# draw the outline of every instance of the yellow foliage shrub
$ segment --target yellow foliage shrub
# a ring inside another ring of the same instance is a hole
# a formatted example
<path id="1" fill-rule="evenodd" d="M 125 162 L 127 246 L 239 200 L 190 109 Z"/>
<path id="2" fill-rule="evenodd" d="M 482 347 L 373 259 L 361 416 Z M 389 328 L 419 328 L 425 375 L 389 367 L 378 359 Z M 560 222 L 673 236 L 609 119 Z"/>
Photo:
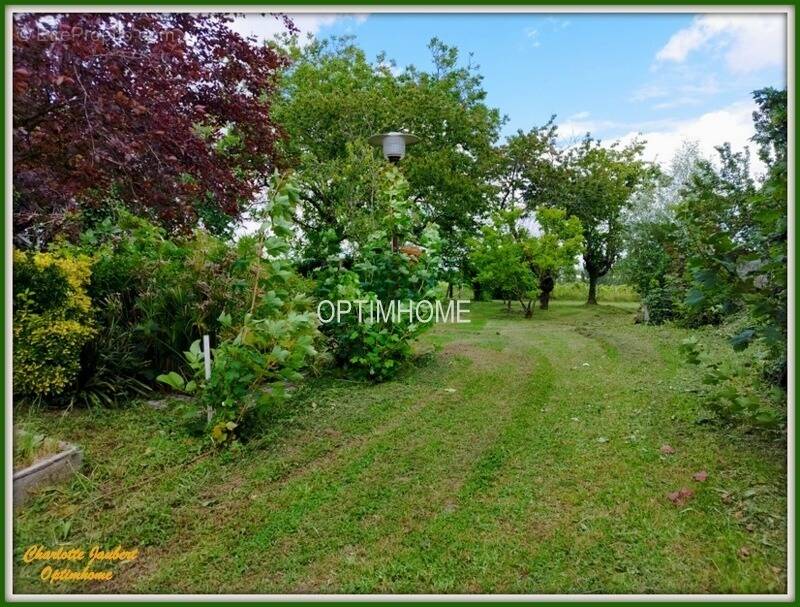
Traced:
<path id="1" fill-rule="evenodd" d="M 64 393 L 76 380 L 80 371 L 80 355 L 83 348 L 97 333 L 94 327 L 91 300 L 86 291 L 91 274 L 91 260 L 85 256 L 72 256 L 62 253 L 41 252 L 29 253 L 14 251 L 15 298 L 14 302 L 13 351 L 13 386 L 15 394 L 33 397 L 57 396 Z M 63 298 L 54 297 L 50 302 L 45 298 L 49 286 L 49 291 L 65 293 Z M 31 293 L 39 299 L 34 303 Z"/>

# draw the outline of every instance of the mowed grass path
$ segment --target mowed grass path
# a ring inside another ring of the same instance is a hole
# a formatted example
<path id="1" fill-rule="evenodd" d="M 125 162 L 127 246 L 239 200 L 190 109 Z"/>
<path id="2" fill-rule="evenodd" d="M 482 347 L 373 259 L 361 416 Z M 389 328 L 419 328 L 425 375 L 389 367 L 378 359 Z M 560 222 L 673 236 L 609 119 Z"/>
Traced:
<path id="1" fill-rule="evenodd" d="M 784 592 L 786 587 L 785 446 L 775 439 L 696 424 L 704 416 L 691 389 L 697 384 L 696 370 L 683 363 L 677 349 L 683 330 L 633 325 L 634 308 L 622 304 L 587 307 L 575 302 L 559 302 L 528 320 L 505 312 L 498 303 L 471 304 L 472 324 L 438 326 L 425 336 L 420 350 L 433 350 L 395 381 L 378 385 L 319 379 L 302 389 L 291 408 L 276 415 L 274 432 L 236 452 L 198 457 L 199 443 L 180 433 L 172 413 L 139 406 L 118 411 L 80 412 L 40 419 L 41 428 L 86 448 L 85 475 L 67 487 L 45 492 L 18 516 L 15 527 L 15 588 L 16 592 L 437 593 Z M 113 581 L 101 584 L 46 586 L 36 578 L 41 566 L 21 565 L 21 552 L 32 543 L 141 547 L 140 558 L 117 568 Z M 695 497 L 679 508 L 665 496 L 685 486 L 695 490 Z M 706 483 L 692 481 L 693 473 L 708 471 Z M 674 456 L 660 453 L 662 443 L 675 447 Z"/>

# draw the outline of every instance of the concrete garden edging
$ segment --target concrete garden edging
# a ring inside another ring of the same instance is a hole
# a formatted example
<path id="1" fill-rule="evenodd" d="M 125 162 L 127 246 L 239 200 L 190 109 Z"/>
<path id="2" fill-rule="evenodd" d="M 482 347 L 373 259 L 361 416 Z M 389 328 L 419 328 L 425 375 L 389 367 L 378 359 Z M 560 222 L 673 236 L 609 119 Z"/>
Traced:
<path id="1" fill-rule="evenodd" d="M 14 508 L 25 504 L 32 496 L 35 491 L 44 486 L 68 479 L 81 468 L 83 457 L 82 449 L 74 445 L 62 442 L 60 452 L 37 461 L 23 469 L 13 473 L 13 504 Z"/>

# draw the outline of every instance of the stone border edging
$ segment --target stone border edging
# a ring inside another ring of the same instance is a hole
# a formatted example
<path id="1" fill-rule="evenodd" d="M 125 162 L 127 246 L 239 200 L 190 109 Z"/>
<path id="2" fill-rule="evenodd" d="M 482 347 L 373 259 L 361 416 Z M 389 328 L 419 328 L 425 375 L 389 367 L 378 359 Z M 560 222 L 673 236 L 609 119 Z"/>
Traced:
<path id="1" fill-rule="evenodd" d="M 83 459 L 83 451 L 78 447 L 68 443 L 60 442 L 61 451 L 60 452 L 35 462 L 29 466 L 13 473 L 13 506 L 16 508 L 26 503 L 35 491 L 43 485 L 65 480 L 80 469 Z"/>

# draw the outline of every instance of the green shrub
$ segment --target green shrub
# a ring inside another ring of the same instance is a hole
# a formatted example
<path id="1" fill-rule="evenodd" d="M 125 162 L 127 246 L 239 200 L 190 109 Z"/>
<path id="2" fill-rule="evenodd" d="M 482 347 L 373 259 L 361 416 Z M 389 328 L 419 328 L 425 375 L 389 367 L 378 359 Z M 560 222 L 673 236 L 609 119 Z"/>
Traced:
<path id="1" fill-rule="evenodd" d="M 646 306 L 648 314 L 648 322 L 651 324 L 661 324 L 672 319 L 675 315 L 675 299 L 673 290 L 667 285 L 662 286 L 654 283 L 647 291 L 642 300 L 642 305 Z"/>
<path id="2" fill-rule="evenodd" d="M 152 368 L 163 370 L 180 370 L 186 368 L 182 353 L 187 350 L 192 342 L 206 334 L 217 337 L 229 330 L 218 321 L 223 312 L 231 316 L 233 325 L 240 326 L 250 306 L 250 288 L 257 265 L 268 266 L 256 260 L 258 243 L 254 237 L 242 237 L 235 244 L 225 241 L 202 230 L 197 230 L 190 235 L 170 237 L 159 227 L 118 208 L 112 218 L 108 218 L 81 236 L 80 250 L 93 255 L 93 272 L 89 292 L 95 301 L 115 300 L 120 309 L 116 319 L 118 332 L 128 330 L 136 334 L 131 338 L 143 351 L 143 356 Z"/>
<path id="3" fill-rule="evenodd" d="M 350 301 L 354 312 L 361 300 L 365 312 L 361 323 L 356 312 L 342 316 L 339 322 L 323 323 L 320 328 L 327 339 L 327 348 L 337 366 L 347 374 L 379 381 L 393 377 L 412 354 L 411 342 L 431 325 L 410 321 L 408 316 L 386 321 L 368 317 L 369 302 L 380 301 L 386 305 L 396 301 L 417 303 L 423 300 L 434 302 L 442 294 L 439 286 L 440 268 L 440 241 L 437 228 L 432 224 L 423 229 L 419 216 L 407 195 L 407 184 L 398 171 L 392 167 L 386 174 L 388 187 L 382 192 L 384 207 L 390 210 L 381 220 L 381 228 L 370 235 L 363 244 L 350 254 L 351 270 L 345 267 L 345 253 L 333 234 L 327 234 L 327 249 L 333 252 L 326 266 L 316 272 L 317 287 L 315 293 L 319 300 Z M 420 231 L 419 246 L 411 244 Z"/>
<path id="4" fill-rule="evenodd" d="M 13 390 L 16 395 L 36 399 L 62 397 L 74 387 L 80 370 L 80 356 L 83 348 L 96 334 L 91 303 L 85 289 L 90 275 L 90 260 L 84 256 L 45 252 L 26 253 L 14 250 L 14 277 L 19 281 L 15 286 L 13 330 L 14 350 Z"/>
<path id="5" fill-rule="evenodd" d="M 290 180 L 275 177 L 272 183 L 272 197 L 266 209 L 263 224 L 256 237 L 214 259 L 212 254 L 209 264 L 218 263 L 223 260 L 230 271 L 211 273 L 221 283 L 239 281 L 232 293 L 208 299 L 209 303 L 228 304 L 233 312 L 224 309 L 215 320 L 220 328 L 217 347 L 212 350 L 213 365 L 210 378 L 206 381 L 199 340 L 192 343 L 184 355 L 193 374 L 189 381 L 174 371 L 160 375 L 158 379 L 176 389 L 198 395 L 198 405 L 209 413 L 207 428 L 215 444 L 226 444 L 255 433 L 264 419 L 287 397 L 287 385 L 303 380 L 303 373 L 316 357 L 315 341 L 317 337 L 316 322 L 310 310 L 312 301 L 296 288 L 301 284 L 285 256 L 288 250 L 288 238 L 292 237 L 291 222 L 299 191 Z M 209 313 L 209 308 L 201 309 L 198 319 L 204 319 Z M 187 259 L 189 270 L 198 260 L 190 255 Z M 214 286 L 206 285 L 205 293 L 213 292 Z M 188 416 L 197 421 L 198 414 Z"/>
<path id="6" fill-rule="evenodd" d="M 785 423 L 785 413 L 782 409 L 782 405 L 785 401 L 785 393 L 777 387 L 768 388 L 762 385 L 748 367 L 752 366 L 749 361 L 721 361 L 718 357 L 710 355 L 707 350 L 697 337 L 693 336 L 682 341 L 681 350 L 690 364 L 698 366 L 703 370 L 702 385 L 700 395 L 704 404 L 716 417 L 718 421 L 724 424 L 740 424 L 769 429 L 775 429 Z"/>
<path id="7" fill-rule="evenodd" d="M 231 255 L 232 246 L 201 231 L 186 237 L 168 238 L 162 229 L 123 210 L 117 210 L 114 217 L 106 220 L 89 234 L 84 234 L 81 243 L 84 251 L 94 253 L 93 278 L 89 291 L 95 300 L 116 299 L 121 307 L 120 320 L 123 326 L 136 333 L 135 339 L 145 348 L 147 358 L 153 367 L 177 369 L 182 367 L 181 352 L 204 333 L 215 333 L 219 326 L 216 319 L 224 308 L 226 300 L 235 296 L 236 292 L 225 280 L 225 258 Z"/>
<path id="8" fill-rule="evenodd" d="M 123 308 L 118 297 L 111 296 L 96 302 L 97 311 L 97 336 L 85 345 L 81 354 L 81 368 L 72 402 L 92 406 L 114 406 L 132 397 L 147 395 L 150 391 L 150 384 L 154 375 L 143 346 L 137 338 L 137 334 L 125 322 L 122 312 Z"/>
<path id="9" fill-rule="evenodd" d="M 55 264 L 39 267 L 34 263 L 26 258 L 15 256 L 13 271 L 14 300 L 13 305 L 14 311 L 24 309 L 32 313 L 40 314 L 49 310 L 61 308 L 66 305 L 69 292 L 69 286 L 63 271 Z"/>

